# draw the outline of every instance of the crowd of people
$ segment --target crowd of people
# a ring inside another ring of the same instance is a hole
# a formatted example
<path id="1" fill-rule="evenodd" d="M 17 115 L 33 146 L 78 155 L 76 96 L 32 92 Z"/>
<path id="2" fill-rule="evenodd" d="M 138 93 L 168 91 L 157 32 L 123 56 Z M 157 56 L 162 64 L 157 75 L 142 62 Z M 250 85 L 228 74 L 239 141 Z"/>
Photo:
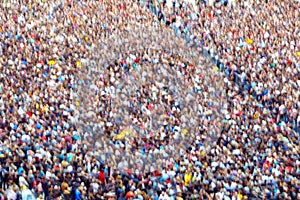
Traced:
<path id="1" fill-rule="evenodd" d="M 300 99 L 300 44 L 299 40 L 300 14 L 300 2 L 291 0 L 205 1 L 183 1 L 179 0 L 165 1 L 100 0 L 22 1 L 6 0 L 0 3 L 0 81 L 0 198 L 12 200 L 23 199 L 152 199 L 156 200 L 185 199 L 300 199 L 299 113 Z"/>

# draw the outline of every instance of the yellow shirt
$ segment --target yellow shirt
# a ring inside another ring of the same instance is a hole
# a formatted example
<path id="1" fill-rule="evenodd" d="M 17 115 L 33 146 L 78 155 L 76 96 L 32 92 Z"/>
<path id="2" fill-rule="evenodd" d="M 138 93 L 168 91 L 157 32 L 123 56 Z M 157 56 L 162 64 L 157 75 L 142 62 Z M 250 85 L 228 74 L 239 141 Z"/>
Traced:
<path id="1" fill-rule="evenodd" d="M 243 195 L 242 194 L 238 194 L 238 199 L 241 200 L 243 199 Z"/>
<path id="2" fill-rule="evenodd" d="M 192 174 L 188 173 L 189 174 L 185 174 L 184 179 L 184 184 L 185 186 L 189 186 L 190 183 L 192 178 Z"/>

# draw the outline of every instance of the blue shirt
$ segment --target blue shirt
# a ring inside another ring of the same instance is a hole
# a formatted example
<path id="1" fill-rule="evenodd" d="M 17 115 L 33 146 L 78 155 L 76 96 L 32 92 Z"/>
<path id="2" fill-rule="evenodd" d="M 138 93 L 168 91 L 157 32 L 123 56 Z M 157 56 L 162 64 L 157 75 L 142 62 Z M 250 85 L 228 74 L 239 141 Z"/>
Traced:
<path id="1" fill-rule="evenodd" d="M 75 198 L 76 200 L 80 200 L 81 198 L 81 194 L 79 190 L 77 188 L 75 191 Z"/>

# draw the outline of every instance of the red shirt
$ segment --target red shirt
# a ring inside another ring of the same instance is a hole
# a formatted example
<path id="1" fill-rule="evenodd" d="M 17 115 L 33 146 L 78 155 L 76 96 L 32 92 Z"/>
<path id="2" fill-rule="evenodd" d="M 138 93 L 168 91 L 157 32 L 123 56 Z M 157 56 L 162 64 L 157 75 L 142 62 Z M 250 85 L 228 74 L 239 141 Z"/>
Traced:
<path id="1" fill-rule="evenodd" d="M 99 176 L 98 177 L 101 183 L 104 184 L 105 182 L 105 176 L 104 172 L 99 172 Z"/>
<path id="2" fill-rule="evenodd" d="M 135 63 L 139 63 L 140 61 L 139 57 L 138 59 L 137 57 L 135 60 Z"/>
<path id="3" fill-rule="evenodd" d="M 271 166 L 269 162 L 267 160 L 263 165 L 264 168 L 266 168 L 270 169 Z"/>

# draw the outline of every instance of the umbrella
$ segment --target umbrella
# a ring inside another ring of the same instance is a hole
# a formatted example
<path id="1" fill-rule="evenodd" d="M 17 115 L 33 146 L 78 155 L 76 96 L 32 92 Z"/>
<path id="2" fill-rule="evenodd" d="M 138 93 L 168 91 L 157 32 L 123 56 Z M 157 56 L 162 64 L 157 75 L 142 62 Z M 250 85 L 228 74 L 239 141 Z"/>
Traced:
<path id="1" fill-rule="evenodd" d="M 56 62 L 53 60 L 51 60 L 47 63 L 50 65 L 55 65 Z"/>
<path id="2" fill-rule="evenodd" d="M 130 198 L 134 196 L 134 193 L 131 191 L 129 191 L 128 193 L 127 191 L 126 198 Z"/>
<path id="3" fill-rule="evenodd" d="M 113 140 L 124 140 L 127 134 L 128 135 L 132 134 L 132 131 L 128 128 L 125 129 L 119 134 L 113 137 Z"/>
<path id="4" fill-rule="evenodd" d="M 254 41 L 252 39 L 248 38 L 244 41 L 249 44 L 253 44 Z"/>

